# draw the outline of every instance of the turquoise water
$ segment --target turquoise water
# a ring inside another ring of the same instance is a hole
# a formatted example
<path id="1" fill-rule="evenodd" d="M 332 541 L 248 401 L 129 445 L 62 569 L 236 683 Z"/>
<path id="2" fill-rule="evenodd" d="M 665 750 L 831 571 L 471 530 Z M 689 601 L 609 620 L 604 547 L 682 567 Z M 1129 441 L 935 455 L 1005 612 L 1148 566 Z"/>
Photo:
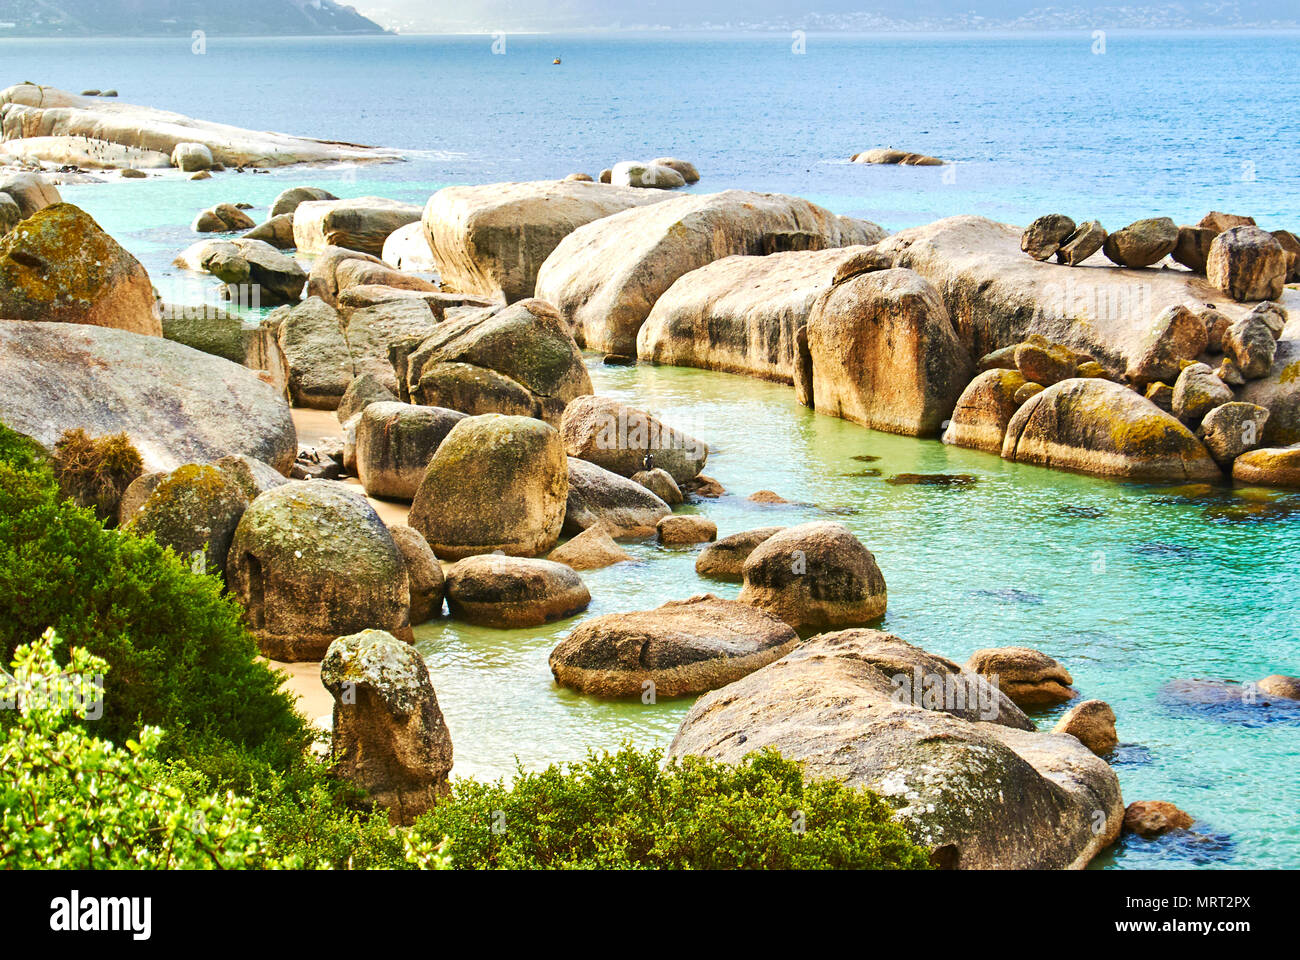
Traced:
<path id="1" fill-rule="evenodd" d="M 0 45 L 3 74 L 71 87 L 115 85 L 130 98 L 228 122 L 428 150 L 408 165 L 220 177 L 202 183 L 157 180 L 64 188 L 64 196 L 84 207 L 144 261 L 160 288 L 175 300 L 202 297 L 168 263 L 193 237 L 187 226 L 196 211 L 220 200 L 263 206 L 288 184 L 315 183 L 342 195 L 381 194 L 420 203 L 441 184 L 594 172 L 616 159 L 671 152 L 698 162 L 708 191 L 732 186 L 793 192 L 895 228 L 953 213 L 978 212 L 1021 223 L 1048 206 L 1116 222 L 1161 211 L 1186 220 L 1213 206 L 1300 227 L 1300 173 L 1296 169 L 1300 44 L 1294 36 L 1112 37 L 1104 57 L 1092 57 L 1086 36 L 811 39 L 806 57 L 791 57 L 786 40 L 510 39 L 506 57 L 491 58 L 486 38 L 211 43 L 206 58 L 170 41 Z M 636 401 L 707 441 L 714 451 L 707 469 L 731 495 L 699 505 L 724 535 L 755 526 L 831 517 L 844 521 L 876 554 L 891 591 L 885 628 L 960 662 L 978 647 L 1023 644 L 1043 649 L 1069 666 L 1081 693 L 1113 704 L 1124 744 L 1115 760 L 1126 799 L 1169 799 L 1200 818 L 1198 841 L 1127 842 L 1100 866 L 1296 866 L 1300 861 L 1300 716 L 1278 709 L 1222 711 L 1185 707 L 1162 692 L 1165 683 L 1189 679 L 1254 680 L 1273 672 L 1299 673 L 1300 495 L 1259 491 L 1213 491 L 1208 497 L 1050 472 L 939 444 L 876 433 L 803 410 L 786 387 L 696 370 L 606 367 L 591 361 L 596 390 Z M 456 746 L 456 774 L 494 777 L 618 743 L 666 746 L 691 701 L 624 704 L 591 700 L 554 687 L 545 660 L 572 622 L 529 631 L 492 631 L 439 620 L 418 630 Z M 733 597 L 738 587 L 697 579 L 692 550 L 630 544 L 638 563 L 584 573 L 594 599 L 588 615 L 639 609 L 706 590 Z M 856 150 L 888 142 L 958 160 L 951 185 L 934 169 L 855 168 L 836 161 Z M 885 479 L 901 472 L 971 474 L 972 487 L 892 486 Z M 797 504 L 761 507 L 743 499 L 758 489 L 774 490 Z M 1242 160 L 1254 162 L 1254 180 L 1240 177 Z"/>

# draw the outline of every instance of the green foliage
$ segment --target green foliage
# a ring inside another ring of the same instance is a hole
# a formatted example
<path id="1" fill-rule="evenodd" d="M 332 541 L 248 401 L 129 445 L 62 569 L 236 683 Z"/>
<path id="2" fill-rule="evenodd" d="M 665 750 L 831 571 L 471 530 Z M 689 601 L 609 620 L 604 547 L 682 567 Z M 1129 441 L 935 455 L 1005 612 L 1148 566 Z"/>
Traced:
<path id="1" fill-rule="evenodd" d="M 93 439 L 83 429 L 77 428 L 63 433 L 55 444 L 52 468 L 62 494 L 81 506 L 91 507 L 99 519 L 112 523 L 116 518 L 118 506 L 127 487 L 143 473 L 143 460 L 125 432 Z"/>
<path id="2" fill-rule="evenodd" d="M 500 868 L 817 869 L 822 868 L 923 869 L 928 866 L 928 853 L 912 844 L 903 829 L 890 819 L 892 810 L 876 795 L 827 780 L 805 781 L 798 765 L 771 751 L 759 752 L 734 767 L 695 757 L 661 766 L 661 754 L 625 748 L 611 754 L 589 754 L 587 761 L 534 773 L 519 770 L 512 787 L 460 779 L 454 784 L 453 797 L 422 817 L 412 830 L 419 837 L 447 837 L 446 854 L 454 868 Z"/>
<path id="3" fill-rule="evenodd" d="M 63 668 L 54 660 L 55 634 L 51 631 L 35 643 L 20 645 L 12 661 L 13 674 L 0 673 L 0 700 L 7 709 L 0 745 L 0 869 L 82 869 L 261 868 L 291 865 L 266 855 L 259 828 L 250 823 L 251 804 L 231 793 L 210 795 L 191 800 L 177 787 L 150 781 L 147 771 L 157 763 L 161 732 L 148 726 L 121 747 L 93 736 L 83 724 L 66 722 L 75 718 L 85 720 L 98 695 L 95 677 L 109 669 L 105 662 L 76 647 Z"/>
<path id="4" fill-rule="evenodd" d="M 294 712 L 290 696 L 279 690 L 279 676 L 257 658 L 256 644 L 243 625 L 238 603 L 222 595 L 220 579 L 194 575 L 184 563 L 150 539 L 105 529 L 92 512 L 61 499 L 50 471 L 22 454 L 24 443 L 0 426 L 0 451 L 18 451 L 0 462 L 0 606 L 8 615 L 0 620 L 0 652 L 9 657 L 19 645 L 33 641 L 49 628 L 109 663 L 103 718 L 97 721 L 96 734 L 121 744 L 146 724 L 164 728 L 161 756 L 183 758 L 198 770 L 215 773 L 224 784 L 240 791 L 260 771 L 299 763 L 310 736 L 304 720 Z"/>

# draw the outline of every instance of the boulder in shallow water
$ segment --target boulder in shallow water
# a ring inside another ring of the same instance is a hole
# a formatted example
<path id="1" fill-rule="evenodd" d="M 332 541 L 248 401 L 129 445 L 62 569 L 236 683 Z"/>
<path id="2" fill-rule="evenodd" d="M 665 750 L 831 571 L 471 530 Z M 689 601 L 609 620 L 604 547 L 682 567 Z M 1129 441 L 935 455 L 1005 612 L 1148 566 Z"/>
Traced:
<path id="1" fill-rule="evenodd" d="M 943 437 L 943 443 L 996 453 L 1001 451 L 1007 426 L 1021 404 L 1017 391 L 1026 385 L 1025 377 L 1015 369 L 991 369 L 979 374 L 966 388 L 958 399 Z"/>
<path id="2" fill-rule="evenodd" d="M 247 508 L 235 532 L 226 565 L 228 589 L 244 607 L 247 621 L 263 653 L 273 660 L 295 661 L 320 659 L 336 637 L 376 625 L 404 640 L 413 640 L 409 618 L 409 584 L 404 560 L 387 528 L 359 491 L 330 481 L 292 482 L 262 494 Z"/>
<path id="3" fill-rule="evenodd" d="M 821 249 L 876 242 L 884 233 L 874 225 L 837 216 L 800 198 L 732 190 L 714 194 L 681 195 L 596 220 L 573 231 L 560 241 L 538 272 L 534 295 L 553 304 L 570 326 L 580 346 L 609 353 L 635 355 L 638 332 L 658 298 L 683 274 L 729 255 L 763 255 L 785 251 Z"/>
<path id="4" fill-rule="evenodd" d="M 574 569 L 565 564 L 548 560 L 488 554 L 468 557 L 457 562 L 447 573 L 446 592 L 451 617 L 474 624 L 500 628 L 516 628 L 536 626 L 568 618 L 586 609 L 591 599 L 588 589 Z"/>
<path id="5" fill-rule="evenodd" d="M 876 148 L 858 153 L 852 156 L 850 162 L 854 163 L 880 165 L 931 166 L 943 165 L 945 161 L 924 154 L 899 150 L 891 148 Z"/>
<path id="6" fill-rule="evenodd" d="M 436 273 L 438 268 L 426 237 L 422 223 L 416 221 L 400 228 L 388 236 L 384 243 L 381 259 L 397 270 L 427 273 Z"/>
<path id="7" fill-rule="evenodd" d="M 370 496 L 407 500 L 413 499 L 439 446 L 457 424 L 466 418 L 466 414 L 442 408 L 387 401 L 368 404 L 361 413 L 356 430 L 357 477 Z"/>
<path id="8" fill-rule="evenodd" d="M 684 514 L 665 516 L 659 520 L 656 529 L 659 542 L 666 545 L 687 545 L 708 542 L 716 539 L 717 531 L 716 524 L 707 518 L 695 515 Z"/>
<path id="9" fill-rule="evenodd" d="M 670 168 L 680 174 L 687 184 L 697 183 L 700 179 L 699 172 L 693 164 L 687 161 L 672 157 L 660 157 L 650 160 L 651 164 Z"/>
<path id="10" fill-rule="evenodd" d="M 536 556 L 554 548 L 564 522 L 568 485 L 567 461 L 558 431 L 537 419 L 490 414 L 460 420 L 439 446 L 415 495 L 408 523 L 423 534 L 438 557 L 451 560 L 498 551 L 511 555 Z"/>
<path id="11" fill-rule="evenodd" d="M 227 285 L 226 296 L 231 299 L 238 297 L 250 306 L 272 306 L 298 303 L 308 275 L 298 261 L 263 241 L 244 238 L 199 241 L 178 255 L 174 263 L 182 268 L 211 274 Z"/>
<path id="12" fill-rule="evenodd" d="M 1145 267 L 1155 264 L 1173 252 L 1177 246 L 1179 231 L 1173 220 L 1167 217 L 1140 220 L 1108 235 L 1103 247 L 1103 253 L 1113 262 L 1121 266 L 1136 268 Z"/>
<path id="13" fill-rule="evenodd" d="M 633 474 L 630 479 L 653 493 L 670 506 L 681 504 L 685 499 L 670 473 L 657 467 L 650 470 L 643 470 Z"/>
<path id="14" fill-rule="evenodd" d="M 1124 831 L 1137 834 L 1145 839 L 1151 839 L 1174 830 L 1185 830 L 1190 828 L 1195 822 L 1193 817 L 1173 804 L 1165 801 L 1135 801 L 1126 807 L 1123 818 Z"/>
<path id="15" fill-rule="evenodd" d="M 581 692 L 601 697 L 632 697 L 685 696 L 721 687 L 785 655 L 799 640 L 794 631 L 779 619 L 745 604 L 707 594 L 680 601 L 671 601 L 653 610 L 612 614 L 587 620 L 578 626 L 553 650 L 548 661 L 556 682 Z"/>
<path id="16" fill-rule="evenodd" d="M 1058 720 L 1052 732 L 1072 735 L 1097 755 L 1104 756 L 1112 752 L 1119 743 L 1116 731 L 1116 717 L 1112 708 L 1102 700 L 1093 699 L 1082 702 L 1074 706 Z"/>
<path id="17" fill-rule="evenodd" d="M 1261 679 L 1256 685 L 1260 692 L 1268 696 L 1277 697 L 1293 700 L 1300 700 L 1300 677 L 1275 674 Z"/>
<path id="18" fill-rule="evenodd" d="M 262 241 L 280 250 L 290 250 L 294 248 L 295 241 L 293 234 L 293 214 L 284 214 L 272 218 L 256 226 L 244 235 L 243 239 Z"/>
<path id="19" fill-rule="evenodd" d="M 665 199 L 657 192 L 576 181 L 538 181 L 445 187 L 431 196 L 422 214 L 422 227 L 439 275 L 449 289 L 512 302 L 533 296 L 539 268 L 560 242 L 578 227 L 621 211 Z"/>
<path id="20" fill-rule="evenodd" d="M 453 762 L 453 745 L 424 659 L 414 647 L 381 630 L 368 629 L 356 634 L 341 637 L 330 644 L 321 666 L 321 681 L 334 697 L 331 752 L 335 774 L 362 787 L 374 802 L 388 809 L 391 822 L 407 826 L 450 792 L 449 775 Z"/>
<path id="21" fill-rule="evenodd" d="M 628 478 L 646 469 L 662 468 L 667 471 L 679 486 L 697 476 L 707 460 L 708 452 L 706 444 L 665 424 L 650 413 L 632 408 L 614 399 L 587 395 L 576 398 L 566 406 L 560 430 L 569 456 L 589 461 Z"/>
<path id="22" fill-rule="evenodd" d="M 594 526 L 602 526 L 614 537 L 648 537 L 654 535 L 658 521 L 671 513 L 671 507 L 643 485 L 590 462 L 567 456 L 568 488 L 563 532 L 568 535 L 575 535 Z"/>
<path id="23" fill-rule="evenodd" d="M 912 436 L 937 435 L 973 374 L 973 362 L 953 327 L 940 293 L 920 275 L 903 268 L 853 275 L 823 293 L 811 309 L 807 325 L 810 385 L 795 371 L 800 399 L 810 398 L 817 412 L 841 417 L 874 429 Z"/>
<path id="24" fill-rule="evenodd" d="M 1039 651 L 1024 646 L 978 649 L 968 660 L 965 669 L 987 679 L 1019 707 L 1041 707 L 1066 702 L 1078 695 L 1071 687 L 1073 679 L 1068 670 L 1058 661 Z"/>
<path id="25" fill-rule="evenodd" d="M 71 204 L 59 203 L 39 210 L 0 238 L 0 319 L 106 326 L 139 334 L 161 336 L 162 326 L 150 279 L 142 264 L 104 231 L 91 216 Z"/>
<path id="26" fill-rule="evenodd" d="M 698 575 L 717 580 L 740 582 L 743 578 L 743 567 L 750 554 L 761 544 L 786 528 L 779 526 L 770 526 L 744 531 L 721 538 L 707 545 L 697 556 L 695 570 Z"/>
<path id="27" fill-rule="evenodd" d="M 1300 444 L 1296 446 L 1259 448 L 1242 454 L 1233 462 L 1232 474 L 1233 479 L 1243 483 L 1269 486 L 1292 487 L 1300 488 Z"/>
<path id="28" fill-rule="evenodd" d="M 94 437 L 125 432 L 142 456 L 146 471 L 171 470 L 187 463 L 206 463 L 228 454 L 246 454 L 287 472 L 297 452 L 296 431 L 285 399 L 249 369 L 164 339 L 93 326 L 0 320 L 0 422 L 51 449 L 63 431 L 80 427 Z"/>
<path id="29" fill-rule="evenodd" d="M 245 213 L 232 203 L 222 203 L 202 211 L 196 216 L 191 226 L 192 231 L 199 233 L 226 232 L 235 232 L 253 229 L 257 224 Z"/>
<path id="30" fill-rule="evenodd" d="M 1214 480 L 1222 474 L 1204 446 L 1186 426 L 1142 396 L 1118 384 L 1092 377 L 1064 380 L 1029 399 L 1011 418 L 1001 452 L 1003 459 L 1078 472 L 1138 480 Z"/>
<path id="31" fill-rule="evenodd" d="M 300 203 L 294 211 L 295 245 L 301 254 L 314 254 L 331 245 L 380 256 L 387 237 L 401 227 L 420 220 L 422 209 L 418 206 L 379 197 L 363 197 L 351 199 L 308 201 Z"/>
<path id="32" fill-rule="evenodd" d="M 571 539 L 557 547 L 548 554 L 547 559 L 557 563 L 562 563 L 576 570 L 597 569 L 634 559 L 619 546 L 602 523 L 598 523 L 580 532 Z"/>
<path id="33" fill-rule="evenodd" d="M 269 217 L 273 218 L 283 215 L 292 215 L 303 202 L 337 200 L 336 196 L 321 188 L 304 186 L 287 189 L 281 192 L 273 201 L 270 208 Z"/>
<path id="34" fill-rule="evenodd" d="M 441 614 L 444 600 L 445 577 L 441 565 L 421 534 L 406 524 L 392 524 L 388 528 L 394 542 L 402 556 L 407 574 L 409 586 L 410 621 L 413 627 Z"/>
<path id="35" fill-rule="evenodd" d="M 886 611 L 887 593 L 885 581 L 872 553 L 843 525 L 831 522 L 813 522 L 789 527 L 766 539 L 752 551 L 742 567 L 744 586 L 738 599 L 774 614 L 799 631 L 826 629 L 869 624 L 881 618 Z"/>
<path id="36" fill-rule="evenodd" d="M 617 187 L 669 189 L 685 186 L 686 180 L 679 172 L 669 167 L 655 163 L 644 163 L 637 161 L 622 161 L 615 164 L 611 171 L 610 183 Z"/>
<path id="37" fill-rule="evenodd" d="M 670 758 L 698 755 L 729 763 L 769 746 L 800 765 L 807 777 L 827 777 L 880 793 L 896 810 L 895 816 L 916 842 L 930 848 L 935 863 L 961 869 L 1002 868 L 1057 869 L 1082 867 L 1119 836 L 1123 810 L 1118 779 L 1110 766 L 1072 737 L 1036 732 L 1020 710 L 995 688 L 946 660 L 879 631 L 856 629 L 819 635 L 800 644 L 781 659 L 697 701 L 683 721 L 669 750 Z"/>
<path id="38" fill-rule="evenodd" d="M 1275 300 L 1282 296 L 1289 265 L 1287 255 L 1277 238 L 1257 227 L 1241 226 L 1232 228 L 1216 236 L 1211 246 L 1207 262 L 1207 276 L 1210 282 L 1237 301 Z"/>

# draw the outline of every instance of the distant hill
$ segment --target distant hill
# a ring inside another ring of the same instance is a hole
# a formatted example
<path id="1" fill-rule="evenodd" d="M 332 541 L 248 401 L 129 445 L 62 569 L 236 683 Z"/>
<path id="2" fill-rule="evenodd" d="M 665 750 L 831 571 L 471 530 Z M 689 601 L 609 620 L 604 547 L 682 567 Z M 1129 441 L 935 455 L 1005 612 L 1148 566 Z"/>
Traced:
<path id="1" fill-rule="evenodd" d="M 213 35 L 276 36 L 384 33 L 384 28 L 349 7 L 330 0 L 0 0 L 0 37 L 160 36 L 185 34 L 201 29 Z"/>

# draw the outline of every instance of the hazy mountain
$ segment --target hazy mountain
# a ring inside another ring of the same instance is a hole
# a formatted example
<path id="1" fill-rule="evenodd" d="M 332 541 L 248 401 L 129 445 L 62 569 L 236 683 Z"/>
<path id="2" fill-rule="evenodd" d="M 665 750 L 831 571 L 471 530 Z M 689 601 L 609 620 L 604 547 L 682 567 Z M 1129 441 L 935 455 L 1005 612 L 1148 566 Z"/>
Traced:
<path id="1" fill-rule="evenodd" d="M 204 30 L 214 35 L 264 35 L 269 36 L 383 33 L 385 29 L 348 6 L 329 0 L 0 0 L 0 36 L 146 36 L 188 34 L 194 30 Z"/>
<path id="2" fill-rule="evenodd" d="M 1161 27 L 1300 25 L 1300 0 L 359 0 L 362 11 L 405 32 L 524 30 L 546 31 L 591 30 L 643 27 L 698 28 L 702 27 L 844 29 L 966 28 Z"/>

